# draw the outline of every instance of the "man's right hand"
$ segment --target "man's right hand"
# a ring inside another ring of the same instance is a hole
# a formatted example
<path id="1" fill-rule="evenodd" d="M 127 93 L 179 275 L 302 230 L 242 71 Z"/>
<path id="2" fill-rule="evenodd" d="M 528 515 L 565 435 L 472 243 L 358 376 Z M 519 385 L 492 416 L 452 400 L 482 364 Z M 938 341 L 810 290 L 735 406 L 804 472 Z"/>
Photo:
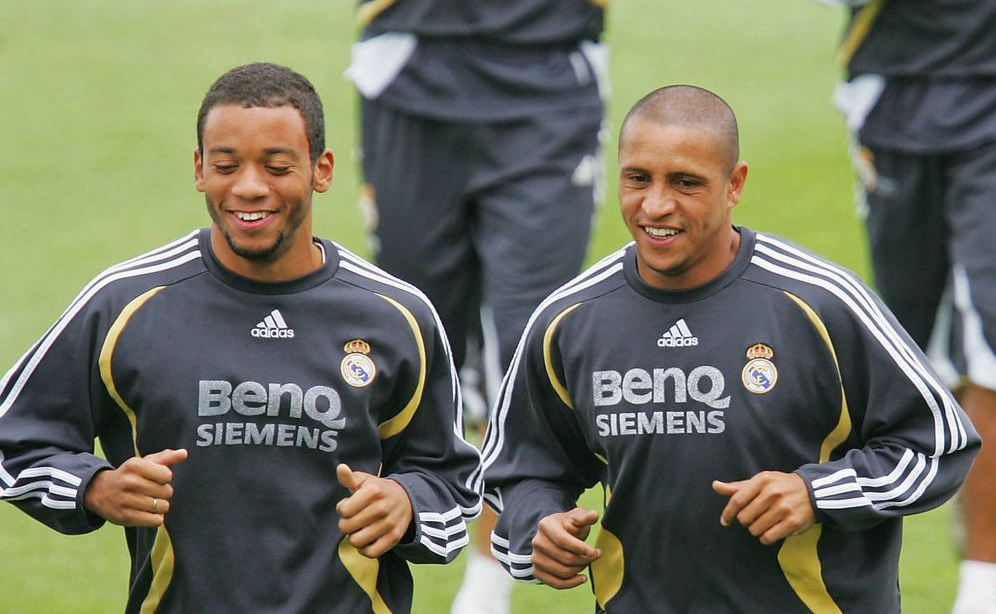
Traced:
<path id="1" fill-rule="evenodd" d="M 126 526 L 139 526 L 156 527 L 163 524 L 165 513 L 169 511 L 173 488 L 171 484 L 173 477 L 172 466 L 186 459 L 188 454 L 186 449 L 173 450 L 168 449 L 141 457 L 132 457 L 116 469 L 99 471 L 91 480 L 84 495 L 84 506 L 91 512 L 114 524 Z"/>
<path id="2" fill-rule="evenodd" d="M 586 576 L 580 573 L 601 555 L 601 551 L 584 542 L 590 532 L 590 528 L 598 519 L 598 512 L 577 507 L 569 511 L 553 514 L 543 518 L 538 524 L 538 530 L 532 541 L 532 572 L 534 577 L 543 583 L 558 589 L 573 588 L 586 582 Z"/>

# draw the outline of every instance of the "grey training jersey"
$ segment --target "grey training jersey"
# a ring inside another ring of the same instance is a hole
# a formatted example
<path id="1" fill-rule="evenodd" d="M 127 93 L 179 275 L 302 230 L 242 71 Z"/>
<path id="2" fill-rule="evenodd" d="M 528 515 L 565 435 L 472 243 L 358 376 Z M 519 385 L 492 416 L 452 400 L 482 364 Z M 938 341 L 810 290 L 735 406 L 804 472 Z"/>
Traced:
<path id="1" fill-rule="evenodd" d="M 885 78 L 884 86 L 871 111 L 859 126 L 858 135 L 863 145 L 920 154 L 936 154 L 968 149 L 996 140 L 996 3 L 991 0 L 874 0 L 851 10 L 851 19 L 841 45 L 841 59 L 851 80 L 867 75 L 876 75 Z"/>
<path id="2" fill-rule="evenodd" d="M 548 298 L 534 313 L 505 382 L 484 443 L 486 499 L 502 513 L 492 539 L 495 554 L 516 578 L 531 580 L 531 540 L 541 517 L 572 508 L 581 490 L 600 483 L 605 489 L 605 510 L 596 540 L 603 556 L 590 567 L 598 612 L 797 614 L 824 612 L 896 614 L 900 609 L 897 578 L 902 516 L 937 506 L 957 490 L 980 442 L 965 415 L 881 302 L 853 275 L 781 239 L 741 228 L 742 243 L 735 261 L 720 277 L 689 291 L 667 292 L 648 287 L 637 275 L 633 245 L 607 257 Z M 739 525 L 721 527 L 720 514 L 729 499 L 712 491 L 712 480 L 742 481 L 765 469 L 799 473 L 808 487 L 819 523 L 805 533 L 766 547 Z"/>
<path id="3" fill-rule="evenodd" d="M 364 40 L 387 32 L 412 34 L 419 42 L 402 70 L 376 99 L 402 112 L 447 122 L 509 121 L 556 109 L 601 109 L 598 72 L 591 57 L 582 51 L 582 44 L 598 41 L 604 28 L 604 3 L 597 0 L 503 0 L 499 2 L 469 2 L 465 0 L 401 0 L 391 3 L 360 0 L 357 17 L 364 28 Z"/>
<path id="4" fill-rule="evenodd" d="M 996 78 L 996 4 L 990 0 L 873 0 L 862 6 L 851 9 L 851 18 L 842 47 L 842 56 L 851 77 L 866 73 L 897 77 L 970 78 L 984 76 Z"/>
<path id="5" fill-rule="evenodd" d="M 392 31 L 409 32 L 429 38 L 468 38 L 485 39 L 511 45 L 548 45 L 598 39 L 604 27 L 604 0 L 507 0 L 483 2 L 469 2 L 465 0 L 398 0 L 391 2 L 376 0 L 359 0 L 358 18 L 371 35 Z"/>
<path id="6" fill-rule="evenodd" d="M 319 242 L 327 257 L 322 268 L 290 282 L 259 284 L 221 268 L 210 251 L 208 229 L 106 270 L 89 284 L 52 327 L 0 381 L 0 495 L 40 521 L 65 533 L 87 533 L 103 524 L 82 507 L 84 491 L 96 471 L 166 448 L 187 448 L 190 458 L 174 467 L 174 497 L 163 528 L 126 528 L 132 563 L 127 613 L 251 612 L 310 613 L 410 612 L 412 585 L 406 562 L 451 561 L 467 540 L 465 523 L 479 513 L 479 455 L 461 436 L 458 393 L 447 342 L 429 303 L 419 292 L 328 241 Z M 413 504 L 414 528 L 399 545 L 376 561 L 362 557 L 339 532 L 335 504 L 349 494 L 336 480 L 335 468 L 341 461 L 360 471 L 392 477 L 405 488 Z M 99 437 L 108 461 L 94 455 L 94 437 Z"/>

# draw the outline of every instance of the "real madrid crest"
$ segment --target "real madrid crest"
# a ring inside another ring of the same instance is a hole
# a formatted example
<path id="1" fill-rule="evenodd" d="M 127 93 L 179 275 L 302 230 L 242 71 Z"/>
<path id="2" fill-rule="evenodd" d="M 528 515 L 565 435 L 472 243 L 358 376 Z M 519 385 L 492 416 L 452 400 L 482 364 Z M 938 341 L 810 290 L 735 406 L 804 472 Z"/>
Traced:
<path id="1" fill-rule="evenodd" d="M 376 366 L 370 357 L 371 347 L 367 342 L 361 339 L 356 339 L 346 343 L 344 347 L 346 354 L 341 363 L 341 373 L 345 381 L 350 385 L 356 387 L 365 387 L 372 382 L 376 374 Z"/>
<path id="2" fill-rule="evenodd" d="M 748 361 L 742 371 L 742 381 L 745 388 L 755 394 L 764 394 L 771 391 L 776 384 L 778 376 L 777 368 L 771 361 L 774 354 L 773 350 L 765 344 L 758 343 L 748 348 L 746 355 Z"/>

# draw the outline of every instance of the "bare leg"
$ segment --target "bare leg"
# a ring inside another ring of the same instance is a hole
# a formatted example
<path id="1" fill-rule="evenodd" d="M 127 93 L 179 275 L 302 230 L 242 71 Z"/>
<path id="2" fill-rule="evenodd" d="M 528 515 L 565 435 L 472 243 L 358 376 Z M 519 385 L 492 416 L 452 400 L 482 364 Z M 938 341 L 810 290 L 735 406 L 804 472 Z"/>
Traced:
<path id="1" fill-rule="evenodd" d="M 953 612 L 957 614 L 996 614 L 996 392 L 970 384 L 960 396 L 961 403 L 982 438 L 983 447 L 963 485 L 961 492 L 965 533 L 965 544 L 959 589 Z"/>
<path id="2" fill-rule="evenodd" d="M 476 536 L 475 547 L 479 553 L 485 556 L 491 557 L 490 549 L 491 545 L 491 534 L 497 524 L 498 516 L 490 507 L 485 506 L 481 515 L 476 522 Z"/>

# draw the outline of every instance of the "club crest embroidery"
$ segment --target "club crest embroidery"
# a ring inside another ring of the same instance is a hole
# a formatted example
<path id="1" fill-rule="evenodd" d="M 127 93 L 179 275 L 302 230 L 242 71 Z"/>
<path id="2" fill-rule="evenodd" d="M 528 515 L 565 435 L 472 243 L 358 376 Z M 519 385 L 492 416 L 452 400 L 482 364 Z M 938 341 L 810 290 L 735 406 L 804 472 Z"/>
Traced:
<path id="1" fill-rule="evenodd" d="M 349 385 L 356 387 L 365 387 L 372 382 L 376 374 L 376 366 L 370 357 L 371 347 L 365 340 L 356 339 L 345 343 L 344 350 L 347 354 L 343 359 L 340 366 L 342 376 Z"/>
<path id="2" fill-rule="evenodd" d="M 742 371 L 742 383 L 747 390 L 755 394 L 765 394 L 771 391 L 777 383 L 778 374 L 777 369 L 771 361 L 774 354 L 773 350 L 765 344 L 757 343 L 749 348 L 746 353 L 748 360 Z"/>

